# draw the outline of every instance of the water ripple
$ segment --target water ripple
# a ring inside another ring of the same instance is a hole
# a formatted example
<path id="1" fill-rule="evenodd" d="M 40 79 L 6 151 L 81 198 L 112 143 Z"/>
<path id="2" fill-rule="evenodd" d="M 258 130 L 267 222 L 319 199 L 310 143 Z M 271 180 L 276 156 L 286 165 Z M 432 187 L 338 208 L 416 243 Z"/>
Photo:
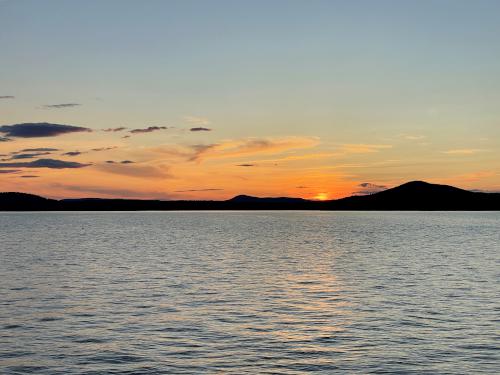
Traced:
<path id="1" fill-rule="evenodd" d="M 0 276 L 0 372 L 7 374 L 220 374 L 300 374 L 314 372 L 328 374 L 499 374 L 499 315 L 500 213 L 260 212 L 135 212 L 125 213 L 0 213 Z"/>

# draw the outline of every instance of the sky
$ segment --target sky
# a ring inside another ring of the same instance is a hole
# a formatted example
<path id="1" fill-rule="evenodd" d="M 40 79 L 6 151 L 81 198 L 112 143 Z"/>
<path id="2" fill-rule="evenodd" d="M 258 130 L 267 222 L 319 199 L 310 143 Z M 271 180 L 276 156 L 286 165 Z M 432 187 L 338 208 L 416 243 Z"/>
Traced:
<path id="1" fill-rule="evenodd" d="M 414 179 L 485 191 L 500 191 L 500 1 L 433 0 L 255 1 L 230 0 L 133 1 L 95 0 L 77 1 L 0 0 L 0 191 L 20 191 L 55 198 L 78 197 L 184 199 L 226 199 L 239 194 L 330 199 L 379 191 Z"/>

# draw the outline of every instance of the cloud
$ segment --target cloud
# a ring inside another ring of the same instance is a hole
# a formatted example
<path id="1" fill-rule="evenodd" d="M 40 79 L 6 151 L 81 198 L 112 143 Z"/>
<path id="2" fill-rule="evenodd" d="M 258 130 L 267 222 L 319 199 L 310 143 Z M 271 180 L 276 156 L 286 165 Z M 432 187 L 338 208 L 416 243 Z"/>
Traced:
<path id="1" fill-rule="evenodd" d="M 57 184 L 52 184 L 52 187 L 57 188 L 61 188 L 66 190 L 87 193 L 93 193 L 109 197 L 118 198 L 125 198 L 132 199 L 130 198 L 145 199 L 143 198 L 152 199 L 171 199 L 168 195 L 163 192 L 151 191 L 137 191 L 126 189 L 116 188 L 112 188 L 97 186 L 91 186 L 69 185 L 60 184 L 56 183 Z"/>
<path id="2" fill-rule="evenodd" d="M 87 153 L 91 151 L 96 152 L 106 151 L 110 150 L 115 149 L 118 147 L 116 146 L 111 146 L 113 147 L 108 147 L 94 148 L 89 151 L 70 151 L 62 154 L 62 155 L 71 156 L 76 156 Z"/>
<path id="3" fill-rule="evenodd" d="M 76 162 L 72 162 L 54 159 L 39 159 L 34 161 L 28 162 L 20 162 L 4 163 L 0 163 L 0 168 L 43 168 L 56 169 L 81 168 L 91 165 L 89 164 L 84 164 Z"/>
<path id="4" fill-rule="evenodd" d="M 177 193 L 188 192 L 199 192 L 216 191 L 221 191 L 225 189 L 217 188 L 207 188 L 205 189 L 195 189 L 181 190 L 173 191 Z"/>
<path id="5" fill-rule="evenodd" d="M 140 165 L 124 164 L 111 161 L 112 162 L 108 161 L 104 164 L 100 164 L 95 167 L 104 172 L 115 174 L 141 178 L 170 178 L 171 176 L 163 169 L 156 167 L 144 165 Z"/>
<path id="6" fill-rule="evenodd" d="M 409 134 L 401 134 L 400 137 L 406 140 L 422 140 L 426 138 L 427 137 L 423 135 Z"/>
<path id="7" fill-rule="evenodd" d="M 11 156 L 8 160 L 9 160 L 30 159 L 45 155 L 51 154 L 51 152 L 40 152 L 36 153 L 16 153 Z M 7 159 L 2 159 L 5 160 Z"/>
<path id="8" fill-rule="evenodd" d="M 20 123 L 22 124 L 6 125 L 0 126 L 0 133 L 4 134 L 8 137 L 30 138 L 39 137 L 49 137 L 78 132 L 91 132 L 92 130 L 88 128 L 76 126 L 47 123 Z"/>
<path id="9" fill-rule="evenodd" d="M 213 129 L 202 127 L 192 127 L 194 128 L 190 128 L 191 133 L 192 132 L 206 131 L 210 131 Z"/>
<path id="10" fill-rule="evenodd" d="M 115 161 L 110 160 L 106 161 L 106 163 L 111 164 L 135 164 L 135 162 L 133 161 L 127 160 L 119 161 Z"/>
<path id="11" fill-rule="evenodd" d="M 0 142 L 5 142 L 12 141 L 12 139 L 4 137 L 0 137 Z"/>
<path id="12" fill-rule="evenodd" d="M 478 153 L 483 151 L 485 150 L 477 149 L 451 149 L 453 150 L 442 151 L 443 154 L 456 155 L 470 155 Z"/>
<path id="13" fill-rule="evenodd" d="M 358 185 L 358 187 L 363 189 L 354 192 L 354 195 L 367 195 L 379 192 L 387 189 L 388 187 L 384 185 L 379 185 L 367 182 Z"/>
<path id="14" fill-rule="evenodd" d="M 55 104 L 47 105 L 43 105 L 44 108 L 51 109 L 61 109 L 74 107 L 82 105 L 78 103 L 62 103 L 60 104 Z"/>
<path id="15" fill-rule="evenodd" d="M 115 149 L 118 147 L 116 146 L 110 146 L 112 147 L 108 147 L 94 148 L 90 150 L 93 151 L 98 152 L 102 151 L 106 151 L 110 150 Z"/>
<path id="16" fill-rule="evenodd" d="M 236 166 L 243 167 L 252 167 L 256 165 L 254 164 L 239 164 Z"/>
<path id="17" fill-rule="evenodd" d="M 164 130 L 168 129 L 168 128 L 164 126 L 158 127 L 160 126 L 149 126 L 151 127 L 143 128 L 141 130 L 141 128 L 130 130 L 130 133 L 135 134 L 148 133 L 160 130 Z"/>
<path id="18" fill-rule="evenodd" d="M 37 178 L 41 176 L 35 175 L 23 175 L 18 177 L 25 178 Z"/>
<path id="19" fill-rule="evenodd" d="M 0 99 L 14 99 L 15 97 L 16 96 L 6 95 L 2 95 L 4 96 L 0 96 Z"/>
<path id="20" fill-rule="evenodd" d="M 27 148 L 29 149 L 24 149 L 19 152 L 48 152 L 59 151 L 59 149 L 53 148 Z"/>
<path id="21" fill-rule="evenodd" d="M 271 154 L 277 154 L 298 149 L 310 148 L 319 144 L 319 139 L 315 137 L 285 137 L 281 138 L 249 138 L 237 140 L 227 140 L 214 144 L 199 144 L 184 146 L 175 145 L 152 148 L 153 152 L 163 155 L 168 155 L 173 157 L 182 158 L 188 161 L 200 161 L 211 158 L 237 158 L 242 156 L 247 157 L 250 155 Z"/>
<path id="22" fill-rule="evenodd" d="M 299 189 L 307 189 L 311 187 L 306 186 L 297 186 L 294 188 Z"/>
<path id="23" fill-rule="evenodd" d="M 23 170 L 15 169 L 0 169 L 0 174 L 9 174 L 13 173 L 12 174 L 21 172 Z"/>
<path id="24" fill-rule="evenodd" d="M 392 145 L 378 144 L 345 144 L 341 146 L 341 150 L 347 153 L 371 153 L 378 152 L 381 150 L 388 149 L 392 148 Z"/>
<path id="25" fill-rule="evenodd" d="M 184 115 L 183 120 L 189 123 L 194 124 L 201 126 L 207 126 L 211 124 L 211 123 L 208 119 L 194 116 L 185 116 Z"/>
<path id="26" fill-rule="evenodd" d="M 118 132 L 128 129 L 125 127 L 119 127 L 115 128 L 112 128 L 102 129 L 102 131 L 107 132 Z"/>

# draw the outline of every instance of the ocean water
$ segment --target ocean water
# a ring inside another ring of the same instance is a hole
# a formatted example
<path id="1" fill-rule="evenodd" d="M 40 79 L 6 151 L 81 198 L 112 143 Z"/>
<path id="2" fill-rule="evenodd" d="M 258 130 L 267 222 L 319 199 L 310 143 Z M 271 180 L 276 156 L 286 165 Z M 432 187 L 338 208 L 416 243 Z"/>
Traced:
<path id="1" fill-rule="evenodd" d="M 86 213 L 0 213 L 0 374 L 300 374 L 313 372 L 327 374 L 500 374 L 500 212 L 473 213 L 415 212 L 152 212 Z"/>

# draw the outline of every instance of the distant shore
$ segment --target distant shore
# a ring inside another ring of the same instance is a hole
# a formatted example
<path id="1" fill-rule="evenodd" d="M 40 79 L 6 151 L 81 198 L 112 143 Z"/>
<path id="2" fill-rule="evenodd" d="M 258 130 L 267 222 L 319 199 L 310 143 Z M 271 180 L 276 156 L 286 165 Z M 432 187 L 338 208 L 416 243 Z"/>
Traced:
<path id="1" fill-rule="evenodd" d="M 385 210 L 389 211 L 402 210 L 420 210 L 424 211 L 453 210 L 483 211 L 492 210 L 500 210 L 500 193 L 473 192 L 446 185 L 432 184 L 420 181 L 412 181 L 399 186 L 369 195 L 359 196 L 353 196 L 336 200 L 320 201 L 284 197 L 274 198 L 263 198 L 241 195 L 225 201 L 198 201 L 176 200 L 178 201 L 90 198 L 57 200 L 44 198 L 36 195 L 12 192 L 0 193 L 0 211 L 121 211 L 168 210 L 172 211 L 183 210 L 189 211 L 198 210 Z"/>

